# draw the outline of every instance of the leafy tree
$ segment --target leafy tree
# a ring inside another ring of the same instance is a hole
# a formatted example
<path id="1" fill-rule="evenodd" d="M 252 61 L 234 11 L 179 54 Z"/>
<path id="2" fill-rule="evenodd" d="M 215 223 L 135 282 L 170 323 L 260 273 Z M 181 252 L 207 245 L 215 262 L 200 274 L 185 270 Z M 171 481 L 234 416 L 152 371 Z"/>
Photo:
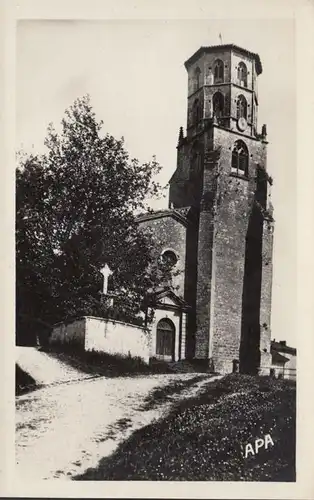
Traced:
<path id="1" fill-rule="evenodd" d="M 156 264 L 153 235 L 140 230 L 135 217 L 135 212 L 145 208 L 145 199 L 160 194 L 160 186 L 152 180 L 161 168 L 155 160 L 141 165 L 138 160 L 130 158 L 124 146 L 124 141 L 102 133 L 103 122 L 97 122 L 88 97 L 79 98 L 65 113 L 60 134 L 50 124 L 45 142 L 46 153 L 41 155 L 22 155 L 16 173 L 16 317 L 18 342 L 32 342 L 39 333 L 47 332 L 52 324 L 82 315 L 115 315 L 124 320 L 133 321 L 137 318 L 148 290 L 152 290 L 165 279 L 165 271 Z M 101 298 L 102 277 L 99 271 L 106 262 L 113 271 L 114 309 Z"/>

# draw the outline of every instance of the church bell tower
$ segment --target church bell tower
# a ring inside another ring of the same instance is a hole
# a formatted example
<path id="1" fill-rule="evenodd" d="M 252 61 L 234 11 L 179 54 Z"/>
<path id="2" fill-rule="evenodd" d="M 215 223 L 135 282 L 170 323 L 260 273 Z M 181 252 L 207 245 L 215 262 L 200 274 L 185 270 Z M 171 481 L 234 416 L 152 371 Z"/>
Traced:
<path id="1" fill-rule="evenodd" d="M 169 205 L 175 208 L 193 207 L 195 246 L 191 245 L 190 265 L 194 274 L 195 287 L 191 284 L 190 295 L 194 294 L 195 324 L 191 323 L 190 334 L 193 339 L 193 356 L 210 364 L 216 372 L 229 373 L 239 364 L 241 371 L 252 373 L 268 373 L 270 364 L 270 327 L 272 272 L 273 222 L 270 190 L 272 180 L 267 171 L 267 149 L 266 126 L 259 133 L 257 122 L 258 101 L 257 78 L 262 72 L 262 65 L 258 55 L 234 45 L 221 45 L 208 47 L 202 47 L 185 62 L 188 78 L 188 105 L 186 135 L 181 127 L 177 149 L 177 168 L 170 181 Z"/>

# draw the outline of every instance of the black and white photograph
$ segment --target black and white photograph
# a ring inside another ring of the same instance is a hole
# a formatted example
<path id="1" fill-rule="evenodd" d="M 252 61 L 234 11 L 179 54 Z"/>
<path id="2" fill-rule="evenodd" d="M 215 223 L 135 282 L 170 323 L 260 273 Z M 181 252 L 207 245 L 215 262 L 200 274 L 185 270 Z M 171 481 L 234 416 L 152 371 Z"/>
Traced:
<path id="1" fill-rule="evenodd" d="M 17 19 L 15 39 L 15 307 L 15 412 L 14 477 L 20 486 L 32 482 L 76 483 L 81 482 L 177 482 L 294 483 L 299 479 L 296 463 L 299 332 L 297 325 L 297 83 L 296 26 L 294 18 L 229 17 L 220 18 L 77 18 Z"/>

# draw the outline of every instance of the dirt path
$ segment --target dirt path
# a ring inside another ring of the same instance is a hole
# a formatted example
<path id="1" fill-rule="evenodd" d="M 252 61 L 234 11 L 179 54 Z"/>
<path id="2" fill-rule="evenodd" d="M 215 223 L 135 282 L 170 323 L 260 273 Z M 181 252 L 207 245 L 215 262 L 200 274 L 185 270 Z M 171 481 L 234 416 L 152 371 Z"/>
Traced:
<path id="1" fill-rule="evenodd" d="M 100 378 L 49 387 L 18 397 L 16 407 L 16 450 L 17 474 L 23 481 L 58 478 L 67 479 L 84 472 L 87 468 L 96 466 L 101 458 L 113 452 L 119 444 L 135 430 L 163 416 L 169 409 L 177 397 L 190 397 L 198 392 L 203 384 L 209 380 L 210 376 L 200 379 L 199 374 L 190 373 L 186 374 L 177 374 L 155 375 L 133 378 Z M 178 395 L 173 394 L 168 401 L 145 408 L 145 401 L 149 393 L 158 387 L 164 386 L 174 381 L 183 382 L 191 381 L 190 387 Z M 191 379 L 195 378 L 195 384 Z"/>

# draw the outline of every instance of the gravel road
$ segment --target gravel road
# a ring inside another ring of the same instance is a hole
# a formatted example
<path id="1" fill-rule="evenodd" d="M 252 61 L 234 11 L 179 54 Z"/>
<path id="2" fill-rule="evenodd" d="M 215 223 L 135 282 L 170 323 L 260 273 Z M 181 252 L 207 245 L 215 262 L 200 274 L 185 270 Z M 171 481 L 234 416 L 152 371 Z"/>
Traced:
<path id="1" fill-rule="evenodd" d="M 186 381 L 197 376 L 194 372 L 182 374 L 167 374 L 138 377 L 108 378 L 103 377 L 50 386 L 16 398 L 16 472 L 19 480 L 30 481 L 45 479 L 70 479 L 75 475 L 83 473 L 87 468 L 96 466 L 101 458 L 112 453 L 120 443 L 128 437 L 133 431 L 142 427 L 163 416 L 170 408 L 174 401 L 168 401 L 149 409 L 143 409 L 144 400 L 152 390 L 166 385 L 174 381 Z M 194 385 L 180 394 L 180 398 L 193 396 L 210 377 L 196 381 Z"/>

